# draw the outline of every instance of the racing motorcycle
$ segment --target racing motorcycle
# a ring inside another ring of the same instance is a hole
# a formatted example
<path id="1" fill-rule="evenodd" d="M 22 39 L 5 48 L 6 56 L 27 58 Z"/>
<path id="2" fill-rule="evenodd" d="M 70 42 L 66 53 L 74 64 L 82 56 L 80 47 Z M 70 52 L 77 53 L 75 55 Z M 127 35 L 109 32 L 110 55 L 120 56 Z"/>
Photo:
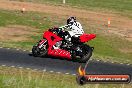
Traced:
<path id="1" fill-rule="evenodd" d="M 89 60 L 92 55 L 92 52 L 94 48 L 89 46 L 90 45 L 84 44 L 87 42 L 95 38 L 97 36 L 94 34 L 83 34 L 78 37 L 71 37 L 71 42 L 69 46 L 67 42 L 65 39 L 65 37 L 68 31 L 61 30 L 60 28 L 53 28 L 43 33 L 43 39 L 40 40 L 37 44 L 33 46 L 32 51 L 32 55 L 36 57 L 43 57 L 48 56 L 64 58 L 68 60 L 78 61 L 81 62 L 85 62 Z"/>

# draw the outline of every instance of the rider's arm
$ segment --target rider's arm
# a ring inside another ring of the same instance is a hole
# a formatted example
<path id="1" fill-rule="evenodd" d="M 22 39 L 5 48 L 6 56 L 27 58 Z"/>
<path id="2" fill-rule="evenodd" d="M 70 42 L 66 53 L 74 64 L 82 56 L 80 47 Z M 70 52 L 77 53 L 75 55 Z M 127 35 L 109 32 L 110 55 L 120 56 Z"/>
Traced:
<path id="1" fill-rule="evenodd" d="M 64 31 L 67 30 L 70 26 L 69 25 L 65 25 L 58 28 L 62 30 Z"/>
<path id="2" fill-rule="evenodd" d="M 83 33 L 84 33 L 84 31 L 82 25 L 78 22 L 77 21 L 75 25 L 79 28 L 79 31 Z"/>

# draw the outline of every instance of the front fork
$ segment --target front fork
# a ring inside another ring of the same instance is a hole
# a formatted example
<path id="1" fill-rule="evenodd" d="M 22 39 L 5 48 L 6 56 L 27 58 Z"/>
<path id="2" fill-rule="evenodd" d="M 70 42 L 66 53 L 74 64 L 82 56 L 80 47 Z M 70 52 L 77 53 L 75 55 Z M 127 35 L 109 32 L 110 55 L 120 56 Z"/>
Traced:
<path id="1" fill-rule="evenodd" d="M 40 40 L 38 44 L 38 48 L 41 49 L 43 48 L 46 49 L 46 45 L 44 44 L 48 41 L 46 40 Z"/>

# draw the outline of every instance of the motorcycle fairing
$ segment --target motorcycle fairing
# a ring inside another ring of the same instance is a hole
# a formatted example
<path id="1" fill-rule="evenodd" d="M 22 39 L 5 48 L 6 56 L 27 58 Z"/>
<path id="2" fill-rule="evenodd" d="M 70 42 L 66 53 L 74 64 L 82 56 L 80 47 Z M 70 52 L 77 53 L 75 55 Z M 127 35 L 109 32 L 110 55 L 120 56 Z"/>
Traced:
<path id="1" fill-rule="evenodd" d="M 84 42 L 88 42 L 88 41 L 93 39 L 97 36 L 94 34 L 84 34 L 80 36 L 80 41 L 84 43 Z"/>
<path id="2" fill-rule="evenodd" d="M 63 39 L 61 38 L 55 34 L 49 31 L 46 31 L 43 36 L 43 37 L 47 39 L 48 41 L 49 48 L 53 48 L 51 47 L 57 43 L 55 42 L 61 41 Z"/>
<path id="3" fill-rule="evenodd" d="M 64 58 L 71 59 L 71 55 L 70 52 L 66 51 L 67 50 L 57 49 L 52 49 L 54 50 L 49 50 L 48 55 L 55 56 L 56 57 L 60 57 Z"/>
<path id="4" fill-rule="evenodd" d="M 57 49 L 53 49 L 53 45 L 57 44 L 55 43 L 62 40 L 64 40 L 55 34 L 49 31 L 46 31 L 43 36 L 45 38 L 48 40 L 48 46 L 49 44 L 48 51 L 48 55 L 59 57 L 71 59 L 71 56 L 70 52 L 66 51 L 67 50 Z"/>

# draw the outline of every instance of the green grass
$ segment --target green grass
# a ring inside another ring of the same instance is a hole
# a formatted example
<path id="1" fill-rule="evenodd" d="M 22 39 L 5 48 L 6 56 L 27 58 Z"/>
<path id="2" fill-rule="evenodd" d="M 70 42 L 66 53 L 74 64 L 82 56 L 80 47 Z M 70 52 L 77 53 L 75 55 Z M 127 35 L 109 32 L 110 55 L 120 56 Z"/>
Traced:
<path id="1" fill-rule="evenodd" d="M 38 33 L 35 35 L 29 34 L 31 35 L 27 36 L 31 38 L 31 40 L 25 41 L 16 42 L 11 40 L 5 41 L 0 41 L 4 43 L 0 43 L 0 46 L 7 47 L 13 47 L 15 46 L 19 48 L 31 50 L 32 46 L 38 41 L 42 38 L 42 34 L 45 30 L 54 26 L 55 25 L 61 26 L 62 25 L 65 23 L 65 18 L 63 17 L 59 17 L 55 15 L 51 14 L 40 13 L 32 12 L 25 12 L 24 14 L 19 11 L 12 11 L 0 10 L 0 19 L 3 19 L 1 20 L 0 21 L 0 27 L 5 27 L 9 25 L 22 25 L 29 26 L 36 29 L 36 28 L 39 30 L 35 31 Z M 92 32 L 90 33 L 96 33 L 97 35 L 96 39 L 93 39 L 95 40 L 89 42 L 90 45 L 95 47 L 93 58 L 98 59 L 110 61 L 120 62 L 127 63 L 132 63 L 132 58 L 131 60 L 132 54 L 132 53 L 121 52 L 120 49 L 132 49 L 132 42 L 130 42 L 120 37 L 118 37 L 115 35 L 110 35 L 107 33 L 106 33 L 107 35 L 103 35 L 104 33 L 99 30 L 95 30 L 97 29 L 96 25 L 94 26 L 88 25 L 84 23 L 86 22 L 82 20 L 82 19 L 80 19 L 84 25 L 83 24 L 86 33 Z M 106 32 L 108 32 L 107 30 Z"/>
<path id="2" fill-rule="evenodd" d="M 30 70 L 22 69 L 7 67 L 0 67 L 0 88 L 131 88 L 132 86 L 132 84 L 88 84 L 81 86 L 77 84 L 76 80 L 76 76 L 67 75 L 54 73 L 44 72 L 40 71 L 36 71 L 29 69 Z"/>
<path id="3" fill-rule="evenodd" d="M 100 11 L 104 11 L 117 13 L 121 13 L 121 15 L 126 15 L 130 17 L 131 19 L 132 17 L 132 0 L 66 0 L 66 5 L 69 5 L 75 7 L 87 9 L 91 10 Z M 38 3 L 47 3 L 51 4 L 51 3 L 56 5 L 60 5 L 62 4 L 62 0 L 24 0 L 22 1 L 26 1 Z M 19 1 L 21 0 L 17 0 L 15 1 Z"/>
<path id="4" fill-rule="evenodd" d="M 10 11 L 0 10 L 0 27 L 5 27 L 9 25 L 20 25 L 29 26 L 35 29 L 39 29 L 36 32 L 38 33 L 35 35 L 31 35 L 27 36 L 30 37 L 34 40 L 30 41 L 27 41 L 15 42 L 11 40 L 8 41 L 10 42 L 2 41 L 4 43 L 0 45 L 4 46 L 11 47 L 12 47 L 16 45 L 16 46 L 27 49 L 31 49 L 32 45 L 37 41 L 42 38 L 42 35 L 43 31 L 54 26 L 56 23 L 56 25 L 60 25 L 60 22 L 59 21 L 63 22 L 62 21 L 63 19 L 58 20 L 57 21 L 58 17 L 54 15 L 50 16 L 50 15 L 45 13 L 45 14 L 38 13 L 32 12 L 28 12 L 24 13 L 24 14 L 19 11 Z M 51 20 L 55 20 L 54 22 Z"/>
<path id="5" fill-rule="evenodd" d="M 38 28 L 40 29 L 44 29 L 49 27 L 54 25 L 52 23 L 54 22 L 51 22 L 51 19 L 55 19 L 47 14 L 42 14 L 38 13 L 40 14 L 33 12 L 28 12 L 24 13 L 24 14 L 19 11 L 9 11 L 1 10 L 0 15 L 0 20 L 1 18 L 0 25 L 1 26 L 6 26 L 8 24 L 12 24 L 10 25 L 16 24 L 21 25 L 25 25 Z M 46 24 L 45 26 L 43 25 Z"/>
<path id="6" fill-rule="evenodd" d="M 98 34 L 95 40 L 94 41 L 90 41 L 89 44 L 93 45 L 95 48 L 94 52 L 95 54 L 95 58 L 98 58 L 96 59 L 101 58 L 103 60 L 109 61 L 120 62 L 132 63 L 131 61 L 132 53 L 127 53 L 119 51 L 121 49 L 127 48 L 128 49 L 132 49 L 132 42 L 128 42 L 127 40 L 119 38 L 119 37 L 114 35 L 112 36 L 102 36 Z"/>

